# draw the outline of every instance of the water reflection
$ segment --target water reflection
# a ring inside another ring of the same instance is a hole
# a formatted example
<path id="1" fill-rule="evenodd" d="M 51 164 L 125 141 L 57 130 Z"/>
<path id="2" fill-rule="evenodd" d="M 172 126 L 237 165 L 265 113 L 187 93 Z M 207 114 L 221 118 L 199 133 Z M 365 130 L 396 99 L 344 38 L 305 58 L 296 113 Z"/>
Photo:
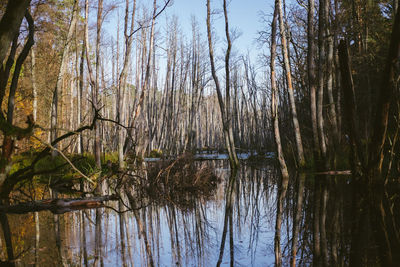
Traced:
<path id="1" fill-rule="evenodd" d="M 276 263 L 285 266 L 348 266 L 351 248 L 352 228 L 362 214 L 354 214 L 352 203 L 351 178 L 347 176 L 337 177 L 294 175 L 287 181 L 281 181 L 275 169 L 270 165 L 252 167 L 245 164 L 235 173 L 230 173 L 227 161 L 204 161 L 197 163 L 210 165 L 222 181 L 208 197 L 200 197 L 189 194 L 185 195 L 185 206 L 175 202 L 178 198 L 160 196 L 161 201 L 156 201 L 144 196 L 130 184 L 125 189 L 120 201 L 109 202 L 110 207 L 82 210 L 56 215 L 48 211 L 20 215 L 0 214 L 1 225 L 3 232 L 0 245 L 0 258 L 16 266 L 219 266 L 272 266 Z M 369 237 L 365 236 L 361 240 L 369 245 Z M 364 245 L 370 253 L 375 250 Z"/>
<path id="2" fill-rule="evenodd" d="M 4 234 L 1 240 L 1 259 L 13 259 L 16 266 L 32 265 L 41 266 L 135 266 L 208 266 L 217 264 L 226 265 L 269 265 L 273 263 L 271 243 L 273 236 L 273 213 L 275 172 L 269 167 L 257 169 L 244 166 L 237 174 L 231 175 L 226 162 L 202 162 L 198 164 L 211 164 L 222 181 L 217 187 L 213 195 L 206 198 L 190 199 L 191 207 L 178 205 L 171 201 L 152 202 L 145 199 L 142 204 L 134 193 L 130 192 L 123 196 L 120 202 L 109 202 L 113 209 L 105 208 L 78 211 L 62 214 L 53 214 L 47 211 L 21 215 L 2 215 L 9 223 L 10 234 L 7 234 L 7 223 L 2 223 Z M 13 248 L 6 251 L 12 242 Z"/>

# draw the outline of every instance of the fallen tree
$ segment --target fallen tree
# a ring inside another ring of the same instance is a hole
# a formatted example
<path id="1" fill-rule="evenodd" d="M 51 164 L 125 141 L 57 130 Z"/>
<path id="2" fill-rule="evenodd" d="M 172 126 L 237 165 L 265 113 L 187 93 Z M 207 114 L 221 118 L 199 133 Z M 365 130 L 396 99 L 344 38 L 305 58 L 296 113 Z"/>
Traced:
<path id="1" fill-rule="evenodd" d="M 75 210 L 87 209 L 94 208 L 103 207 L 105 201 L 117 200 L 120 198 L 116 195 L 109 195 L 107 196 L 102 196 L 86 198 L 77 198 L 49 199 L 38 201 L 29 202 L 21 203 L 13 205 L 0 205 L 0 213 L 22 214 L 31 212 L 35 212 L 47 210 L 57 214 L 63 213 Z"/>

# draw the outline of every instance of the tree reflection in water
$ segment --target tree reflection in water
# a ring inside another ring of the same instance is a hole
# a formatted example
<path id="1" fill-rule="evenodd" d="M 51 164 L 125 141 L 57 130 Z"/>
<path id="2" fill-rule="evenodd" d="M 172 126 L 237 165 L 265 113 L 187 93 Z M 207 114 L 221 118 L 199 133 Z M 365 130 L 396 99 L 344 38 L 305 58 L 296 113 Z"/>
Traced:
<path id="1" fill-rule="evenodd" d="M 281 181 L 274 167 L 269 165 L 255 167 L 244 165 L 235 173 L 230 173 L 227 162 L 221 161 L 197 162 L 211 166 L 222 181 L 209 195 L 203 196 L 187 193 L 177 198 L 165 199 L 164 195 L 156 199 L 152 199 L 139 192 L 138 185 L 130 185 L 125 187 L 120 201 L 107 203 L 112 207 L 78 211 L 55 215 L 47 211 L 22 215 L 0 214 L 2 232 L 0 256 L 2 260 L 18 266 L 32 265 L 39 266 L 111 266 L 244 266 L 273 266 L 276 260 L 282 261 L 282 266 L 309 266 L 314 263 L 320 266 L 349 266 L 352 236 L 352 228 L 361 216 L 368 216 L 354 210 L 350 176 L 327 177 L 299 175 L 293 176 L 287 181 Z M 370 241 L 371 236 L 362 236 L 365 252 L 370 254 L 365 261 L 369 263 L 376 262 L 376 249 Z M 176 199 L 181 199 L 184 203 L 175 203 Z"/>

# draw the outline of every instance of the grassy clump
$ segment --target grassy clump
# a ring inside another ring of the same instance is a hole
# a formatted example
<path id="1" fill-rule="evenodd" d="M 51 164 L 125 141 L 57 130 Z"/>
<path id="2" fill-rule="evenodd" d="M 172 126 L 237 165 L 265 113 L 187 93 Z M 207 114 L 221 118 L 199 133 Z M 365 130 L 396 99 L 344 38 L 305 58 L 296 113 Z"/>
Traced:
<path id="1" fill-rule="evenodd" d="M 172 202 L 184 208 L 191 208 L 194 204 L 194 199 L 200 197 L 207 198 L 212 196 L 215 191 L 220 180 L 214 173 L 213 170 L 205 165 L 197 165 L 192 154 L 186 153 L 174 160 L 166 161 L 160 161 L 153 164 L 148 171 L 148 181 L 146 191 L 150 198 L 154 199 L 156 201 L 166 201 Z"/>
<path id="2" fill-rule="evenodd" d="M 153 151 L 152 149 L 148 155 L 149 158 L 161 158 L 163 155 L 163 151 L 159 149 L 153 149 Z"/>
<path id="3" fill-rule="evenodd" d="M 53 157 L 51 155 L 47 155 L 39 160 L 34 166 L 34 172 L 38 174 L 34 176 L 34 181 L 39 183 L 52 185 L 56 184 L 67 185 L 72 187 L 74 183 L 78 182 L 83 179 L 79 173 L 60 155 Z M 82 154 L 70 154 L 66 155 L 76 168 L 85 175 L 89 177 L 100 177 L 102 173 L 108 173 L 110 168 L 110 163 L 115 163 L 119 160 L 115 153 L 106 154 L 102 159 L 102 168 L 99 170 L 96 166 L 94 155 L 87 153 Z M 30 152 L 26 152 L 15 155 L 12 159 L 13 164 L 11 168 L 10 175 L 21 169 L 30 167 L 37 154 L 31 151 Z"/>

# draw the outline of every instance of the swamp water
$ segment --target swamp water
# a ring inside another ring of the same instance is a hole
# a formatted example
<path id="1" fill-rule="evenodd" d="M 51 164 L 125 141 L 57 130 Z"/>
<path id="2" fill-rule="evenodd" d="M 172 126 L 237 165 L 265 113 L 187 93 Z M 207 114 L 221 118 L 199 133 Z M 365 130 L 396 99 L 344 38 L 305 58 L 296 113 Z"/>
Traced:
<path id="1" fill-rule="evenodd" d="M 74 211 L 61 214 L 54 214 L 49 211 L 45 211 L 20 215 L 7 214 L 15 261 L 15 266 L 215 266 L 274 266 L 274 243 L 278 178 L 277 171 L 272 165 L 266 164 L 253 166 L 243 161 L 236 175 L 231 176 L 227 160 L 208 160 L 195 163 L 199 165 L 210 167 L 218 177 L 220 181 L 210 196 L 202 197 L 186 194 L 189 205 L 181 205 L 173 200 L 161 197 L 163 201 L 147 200 L 132 207 L 132 200 L 123 197 L 121 201 L 111 201 L 106 203 L 106 207 Z M 298 200 L 298 191 L 303 197 L 299 227 L 298 262 L 299 266 L 310 266 L 312 259 L 312 224 L 314 207 L 313 200 L 314 179 L 296 176 L 290 181 L 283 207 L 281 237 L 281 244 L 284 266 L 288 265 L 290 255 L 293 220 Z M 329 197 L 328 208 L 323 212 L 328 219 L 326 228 L 331 229 L 325 237 L 329 240 L 330 250 L 334 249 L 337 263 L 345 264 L 348 253 L 348 239 L 345 233 L 346 212 L 337 212 L 346 210 L 346 193 L 341 194 L 337 192 L 345 192 L 349 184 L 343 176 L 333 185 L 339 188 Z M 0 241 L 0 259 L 7 259 L 6 230 Z"/>

